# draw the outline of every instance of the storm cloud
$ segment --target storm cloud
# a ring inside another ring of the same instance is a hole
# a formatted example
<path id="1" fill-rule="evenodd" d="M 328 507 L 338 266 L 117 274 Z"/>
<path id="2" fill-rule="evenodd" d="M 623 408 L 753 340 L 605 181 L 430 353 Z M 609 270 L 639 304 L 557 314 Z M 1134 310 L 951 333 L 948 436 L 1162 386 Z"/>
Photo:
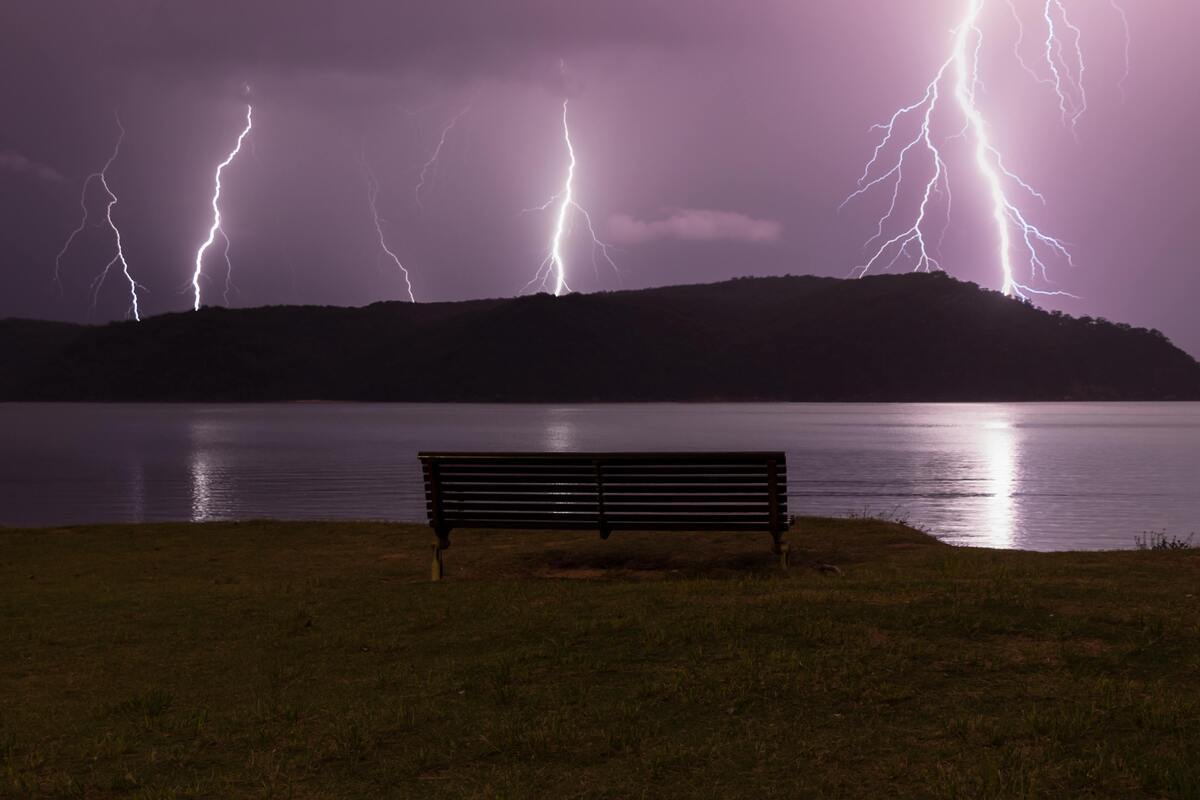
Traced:
<path id="1" fill-rule="evenodd" d="M 43 42 L 59 42 L 133 70 L 156 64 L 193 77 L 198 73 L 285 70 L 344 71 L 386 73 L 413 71 L 464 78 L 501 75 L 545 79 L 556 71 L 546 68 L 583 51 L 608 48 L 716 48 L 759 40 L 779 28 L 771 24 L 792 5 L 782 0 L 688 0 L 685 6 L 677 0 L 429 0 L 414 3 L 390 0 L 291 0 L 283 4 L 262 0 L 210 0 L 183 2 L 131 0 L 79 3 L 54 1 L 11 5 L 0 14 L 6 29 Z M 64 23 L 64 7 L 71 6 L 69 22 Z"/>
<path id="2" fill-rule="evenodd" d="M 63 176 L 52 167 L 38 163 L 21 154 L 11 150 L 0 150 L 0 170 L 22 174 L 27 174 L 44 181 L 55 182 L 60 182 L 64 180 Z"/>

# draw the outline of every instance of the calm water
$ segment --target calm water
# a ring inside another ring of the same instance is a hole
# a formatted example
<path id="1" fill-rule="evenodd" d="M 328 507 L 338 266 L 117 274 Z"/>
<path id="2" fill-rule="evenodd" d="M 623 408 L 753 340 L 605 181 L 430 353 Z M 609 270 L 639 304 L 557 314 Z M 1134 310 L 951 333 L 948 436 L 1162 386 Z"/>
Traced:
<path id="1" fill-rule="evenodd" d="M 419 520 L 424 514 L 416 452 L 421 449 L 574 450 L 783 449 L 789 462 L 791 508 L 798 514 L 864 513 L 902 517 L 952 542 L 998 547 L 1065 549 L 1129 547 L 1138 532 L 1163 529 L 1177 536 L 1200 530 L 1200 404 L 791 405 L 787 404 L 524 405 L 106 405 L 0 404 L 0 524 L 13 526 L 110 521 L 337 518 Z"/>

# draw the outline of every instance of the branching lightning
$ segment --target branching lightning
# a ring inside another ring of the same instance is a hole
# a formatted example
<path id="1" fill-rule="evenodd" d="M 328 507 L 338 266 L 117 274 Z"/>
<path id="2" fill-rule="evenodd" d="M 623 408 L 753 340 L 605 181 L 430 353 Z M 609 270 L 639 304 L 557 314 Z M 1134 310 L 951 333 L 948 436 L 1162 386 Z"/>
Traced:
<path id="1" fill-rule="evenodd" d="M 525 211 L 544 211 L 557 204 L 554 227 L 549 251 L 539 266 L 533 278 L 523 287 L 522 292 L 536 285 L 545 290 L 552 284 L 555 297 L 572 290 L 567 281 L 567 267 L 564 251 L 564 241 L 570 231 L 572 211 L 578 213 L 584 221 L 592 241 L 594 267 L 597 254 L 602 257 L 619 277 L 621 272 L 610 254 L 611 246 L 599 239 L 589 212 L 575 200 L 574 183 L 578 162 L 570 132 L 568 113 L 569 100 L 564 100 L 562 107 L 563 136 L 568 157 L 568 167 L 563 189 L 540 206 Z"/>
<path id="2" fill-rule="evenodd" d="M 199 310 L 201 306 L 201 287 L 200 282 L 203 275 L 203 264 L 205 252 L 215 243 L 218 233 L 225 239 L 226 279 L 226 301 L 231 283 L 232 266 L 228 259 L 229 241 L 222 227 L 222 218 L 220 204 L 223 172 L 235 159 L 242 149 L 243 143 L 252 130 L 252 106 L 246 105 L 246 124 L 237 139 L 234 148 L 229 154 L 217 167 L 214 180 L 214 191 L 211 202 L 213 219 L 206 239 L 197 251 L 192 282 L 194 293 L 194 310 Z"/>
<path id="3" fill-rule="evenodd" d="M 404 265 L 399 257 L 388 245 L 383 228 L 383 221 L 378 210 L 378 198 L 380 187 L 377 177 L 367 161 L 364 145 L 360 160 L 366 183 L 368 204 L 371 212 L 373 225 L 377 235 L 380 248 L 393 262 L 403 277 L 407 294 L 410 302 L 416 302 L 408 269 Z"/>
<path id="4" fill-rule="evenodd" d="M 424 214 L 424 206 L 422 200 L 422 194 L 427 184 L 435 178 L 440 159 L 450 134 L 461 120 L 471 109 L 471 104 L 464 107 L 443 126 L 437 146 L 428 160 L 423 164 L 419 174 L 419 178 L 414 190 L 415 198 L 419 213 Z"/>
<path id="5" fill-rule="evenodd" d="M 980 19 L 988 0 L 965 0 L 964 15 L 952 33 L 952 49 L 918 100 L 895 111 L 887 122 L 871 127 L 881 135 L 854 191 L 841 207 L 881 186 L 891 188 L 890 202 L 866 245 L 870 257 L 854 271 L 860 277 L 877 268 L 888 269 L 907 258 L 915 271 L 941 270 L 940 245 L 949 226 L 952 201 L 950 177 L 942 142 L 963 137 L 971 142 L 971 162 L 986 196 L 998 247 L 996 255 L 1005 294 L 1026 299 L 1031 295 L 1067 295 L 1062 291 L 1033 288 L 1032 281 L 1049 282 L 1047 260 L 1054 259 L 1073 265 L 1072 255 L 1064 241 L 1049 235 L 1032 222 L 1013 198 L 1024 195 L 1045 204 L 1043 195 L 1006 166 L 1001 152 L 992 140 L 988 121 L 978 102 L 983 83 L 979 61 L 985 38 Z M 1070 19 L 1064 0 L 1038 0 L 1047 37 L 1039 42 L 1044 72 L 1022 55 L 1028 31 L 1013 0 L 1007 0 L 1019 32 L 1012 51 L 1020 66 L 1038 82 L 1053 87 L 1064 125 L 1074 132 L 1088 108 L 1081 29 Z M 912 222 L 896 236 L 885 233 L 897 215 L 908 170 L 922 170 Z M 943 101 L 949 98 L 963 123 L 955 135 L 946 137 L 938 133 Z M 1128 68 L 1128 24 L 1117 0 L 1110 0 L 1125 24 Z M 929 238 L 936 217 L 940 217 L 940 234 L 932 245 Z M 905 134 L 915 120 L 916 133 Z"/>
<path id="6" fill-rule="evenodd" d="M 81 221 L 68 237 L 55 259 L 54 280 L 61 290 L 61 262 L 77 237 L 87 226 L 90 215 L 87 199 L 88 190 L 93 182 L 99 182 L 107 196 L 105 219 L 113 234 L 116 248 L 115 255 L 91 283 L 93 295 L 92 308 L 96 307 L 101 289 L 113 267 L 118 264 L 130 287 L 131 302 L 129 313 L 135 320 L 140 322 L 140 312 L 138 291 L 141 287 L 133 278 L 124 253 L 121 232 L 113 217 L 113 210 L 119 200 L 108 182 L 108 171 L 119 156 L 126 132 L 118 113 L 113 111 L 119 134 L 111 155 L 99 171 L 91 173 L 85 178 L 80 194 Z"/>
<path id="7" fill-rule="evenodd" d="M 1121 21 L 1124 37 L 1124 46 L 1123 50 L 1124 60 L 1124 71 L 1117 85 L 1124 101 L 1126 94 L 1125 84 L 1131 72 L 1132 64 L 1131 52 L 1132 46 L 1132 39 L 1128 17 L 1123 7 L 1115 0 L 1110 0 L 1110 5 Z"/>
<path id="8" fill-rule="evenodd" d="M 230 257 L 231 242 L 227 232 L 222 229 L 221 234 L 224 241 L 223 256 L 226 266 L 226 270 L 225 283 L 223 291 L 223 301 L 226 306 L 230 305 L 230 296 L 232 292 L 237 290 L 232 279 L 232 263 Z"/>

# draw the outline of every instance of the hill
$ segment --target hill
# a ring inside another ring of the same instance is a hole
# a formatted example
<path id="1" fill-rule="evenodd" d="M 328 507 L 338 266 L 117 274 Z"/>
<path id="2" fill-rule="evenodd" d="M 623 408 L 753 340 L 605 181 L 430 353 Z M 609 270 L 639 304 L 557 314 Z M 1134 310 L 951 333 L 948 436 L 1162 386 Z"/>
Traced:
<path id="1" fill-rule="evenodd" d="M 1156 331 L 1053 313 L 937 273 L 848 280 L 808 277 L 740 279 L 721 283 L 595 294 L 422 304 L 380 303 L 363 308 L 279 307 L 233 310 L 214 308 L 94 327 L 16 320 L 0 321 L 0 400 L 213 401 L 348 400 L 377 401 L 580 401 L 723 400 L 850 401 L 1111 400 L 1200 399 L 1200 364 Z"/>

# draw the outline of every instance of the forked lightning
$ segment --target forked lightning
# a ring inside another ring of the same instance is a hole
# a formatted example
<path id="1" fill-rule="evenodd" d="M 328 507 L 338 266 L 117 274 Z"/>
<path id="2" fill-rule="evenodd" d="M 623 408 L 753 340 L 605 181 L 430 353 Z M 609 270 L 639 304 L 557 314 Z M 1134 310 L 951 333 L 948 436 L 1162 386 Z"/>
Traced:
<path id="1" fill-rule="evenodd" d="M 870 257 L 854 270 L 859 277 L 878 269 L 887 269 L 906 259 L 915 271 L 942 270 L 938 253 L 949 224 L 952 201 L 950 174 L 943 149 L 948 141 L 961 138 L 969 140 L 971 161 L 979 186 L 985 194 L 996 245 L 995 259 L 1001 274 L 1001 290 L 1008 295 L 1027 299 L 1030 295 L 1068 295 L 1051 287 L 1047 260 L 1074 264 L 1068 246 L 1033 223 L 1018 201 L 1021 197 L 1045 203 L 1044 196 L 1007 167 L 978 99 L 983 85 L 979 60 L 985 39 L 982 17 L 988 0 L 964 0 L 963 15 L 953 32 L 951 50 L 918 101 L 898 109 L 887 122 L 872 127 L 881 136 L 858 182 L 858 186 L 841 207 L 879 187 L 890 188 L 890 201 L 866 246 Z M 1037 0 L 1046 37 L 1041 40 L 1041 68 L 1024 59 L 1022 48 L 1029 32 L 1013 0 L 1007 0 L 1019 30 L 1013 51 L 1019 65 L 1039 82 L 1053 87 L 1063 123 L 1074 133 L 1088 108 L 1081 30 L 1070 17 L 1064 0 Z M 911 201 L 916 210 L 900 233 L 891 233 L 905 197 L 907 171 L 921 171 Z M 942 129 L 943 101 L 951 102 L 959 120 L 948 132 Z M 1126 35 L 1126 70 L 1128 74 L 1128 21 L 1116 0 L 1110 1 L 1120 16 Z M 915 123 L 915 134 L 902 134 Z"/>

